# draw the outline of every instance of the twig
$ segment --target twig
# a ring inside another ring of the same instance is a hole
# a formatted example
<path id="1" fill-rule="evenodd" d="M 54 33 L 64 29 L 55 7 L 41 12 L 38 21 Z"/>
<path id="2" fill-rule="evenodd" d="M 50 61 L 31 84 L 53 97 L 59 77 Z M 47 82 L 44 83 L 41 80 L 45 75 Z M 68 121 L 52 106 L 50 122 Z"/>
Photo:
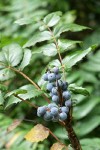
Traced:
<path id="1" fill-rule="evenodd" d="M 54 135 L 54 133 L 48 128 L 46 128 L 49 132 L 59 143 L 65 145 L 56 137 L 58 136 Z"/>
<path id="2" fill-rule="evenodd" d="M 25 74 L 21 71 L 14 68 L 10 66 L 9 67 L 10 69 L 20 74 L 26 79 L 39 90 L 41 91 L 41 88 L 33 81 Z M 50 102 L 50 101 L 46 95 L 44 94 L 42 94 L 42 95 L 49 104 Z"/>
<path id="3" fill-rule="evenodd" d="M 12 94 L 19 99 L 24 102 L 37 109 L 39 107 L 34 104 L 29 102 L 30 101 L 25 100 L 17 95 L 16 94 Z"/>
<path id="4" fill-rule="evenodd" d="M 60 53 L 60 49 L 58 45 L 58 43 L 51 29 L 42 21 L 43 25 L 48 29 L 52 36 L 54 40 L 54 44 L 55 43 L 58 54 L 60 62 L 62 67 L 64 78 L 65 80 L 65 73 L 64 66 L 62 60 L 61 54 Z"/>

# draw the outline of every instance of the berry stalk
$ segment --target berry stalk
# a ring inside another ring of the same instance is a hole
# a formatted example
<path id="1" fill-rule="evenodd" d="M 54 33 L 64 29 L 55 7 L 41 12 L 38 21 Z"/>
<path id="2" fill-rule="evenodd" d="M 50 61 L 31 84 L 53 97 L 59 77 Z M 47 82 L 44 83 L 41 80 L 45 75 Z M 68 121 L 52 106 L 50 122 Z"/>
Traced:
<path id="1" fill-rule="evenodd" d="M 72 148 L 75 150 L 82 150 L 80 143 L 76 134 L 72 126 L 72 111 L 71 113 L 72 109 L 72 107 L 68 115 L 67 121 L 65 122 L 65 126 L 66 130 L 68 133 L 68 137 L 71 143 Z"/>

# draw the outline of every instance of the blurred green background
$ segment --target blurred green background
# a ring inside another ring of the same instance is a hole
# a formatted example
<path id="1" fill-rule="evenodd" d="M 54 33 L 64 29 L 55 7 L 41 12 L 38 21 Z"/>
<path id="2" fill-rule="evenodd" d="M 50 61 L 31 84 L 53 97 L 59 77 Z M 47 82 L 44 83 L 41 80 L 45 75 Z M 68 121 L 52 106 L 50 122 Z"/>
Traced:
<path id="1" fill-rule="evenodd" d="M 42 17 L 51 12 L 58 11 L 62 11 L 65 19 L 68 23 L 73 22 L 78 24 L 87 26 L 92 29 L 76 33 L 68 32 L 63 34 L 64 37 L 74 40 L 79 40 L 83 41 L 82 47 L 86 48 L 94 44 L 98 44 L 98 48 L 92 53 L 91 53 L 84 59 L 68 72 L 67 79 L 68 83 L 75 83 L 88 89 L 91 95 L 87 97 L 80 95 L 73 95 L 74 98 L 77 99 L 77 104 L 74 108 L 73 115 L 73 125 L 82 145 L 83 150 L 100 150 L 100 0 L 0 0 L 0 48 L 12 42 L 16 42 L 22 45 L 32 37 L 39 27 L 38 23 L 34 25 L 32 23 L 27 25 L 28 24 L 19 26 L 15 21 L 21 18 L 26 17 L 31 17 L 40 16 Z M 19 103 L 21 104 L 12 105 L 5 110 L 0 105 L 0 149 L 27 150 L 49 150 L 51 146 L 55 141 L 51 136 L 43 142 L 33 144 L 24 140 L 24 136 L 37 122 L 41 122 L 50 128 L 57 136 L 60 139 L 64 142 L 70 144 L 66 133 L 65 135 L 65 130 L 56 123 L 51 123 L 46 122 L 44 123 L 41 119 L 36 117 L 36 112 L 34 109 L 23 103 Z M 41 73 L 49 62 L 52 60 L 52 57 L 44 57 L 40 54 L 37 54 L 32 57 L 31 63 L 24 71 L 25 74 L 29 75 L 31 79 L 37 82 L 41 77 Z M 10 90 L 15 89 L 23 85 L 27 84 L 29 83 L 18 74 L 14 79 L 8 81 L 4 84 L 8 85 Z M 14 119 L 21 119 L 24 118 L 24 120 L 21 125 L 11 132 L 7 134 L 7 127 L 12 123 Z M 37 105 L 39 104 L 43 105 L 44 104 L 41 97 L 35 99 L 31 99 L 32 102 L 34 100 Z M 77 44 L 75 48 L 76 49 L 80 47 Z M 34 120 L 30 121 L 27 120 Z"/>

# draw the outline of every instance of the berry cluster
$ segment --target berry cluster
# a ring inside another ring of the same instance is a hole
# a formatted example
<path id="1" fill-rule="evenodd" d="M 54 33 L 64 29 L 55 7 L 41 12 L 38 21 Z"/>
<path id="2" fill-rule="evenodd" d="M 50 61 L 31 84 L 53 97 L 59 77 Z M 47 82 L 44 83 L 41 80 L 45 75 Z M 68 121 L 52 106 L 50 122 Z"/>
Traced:
<path id="1" fill-rule="evenodd" d="M 69 109 L 71 106 L 71 95 L 69 91 L 68 90 L 68 83 L 61 80 L 61 75 L 59 71 L 59 68 L 58 67 L 54 67 L 54 68 L 43 75 L 43 79 L 46 81 L 48 81 L 47 85 L 47 89 L 50 93 L 50 95 L 52 99 L 52 103 L 48 104 L 48 106 L 46 106 L 38 107 L 37 114 L 40 118 L 41 115 L 46 121 L 51 121 L 51 120 L 55 122 L 60 121 L 58 120 L 63 121 L 67 119 L 67 115 L 69 111 Z"/>

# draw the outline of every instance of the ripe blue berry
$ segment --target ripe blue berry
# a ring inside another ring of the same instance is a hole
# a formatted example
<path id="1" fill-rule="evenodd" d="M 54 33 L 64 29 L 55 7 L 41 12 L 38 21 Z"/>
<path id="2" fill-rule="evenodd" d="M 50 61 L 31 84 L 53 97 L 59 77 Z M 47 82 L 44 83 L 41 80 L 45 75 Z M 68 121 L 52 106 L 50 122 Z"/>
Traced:
<path id="1" fill-rule="evenodd" d="M 58 67 L 54 67 L 53 70 L 54 73 L 58 74 L 59 72 L 59 68 Z"/>
<path id="2" fill-rule="evenodd" d="M 44 115 L 46 111 L 46 106 L 40 106 L 42 107 L 38 107 L 37 111 L 37 115 L 40 116 Z"/>
<path id="3" fill-rule="evenodd" d="M 58 93 L 57 88 L 53 87 L 55 88 L 52 88 L 52 94 L 57 95 Z"/>
<path id="4" fill-rule="evenodd" d="M 71 100 L 66 100 L 65 102 L 65 106 L 68 107 L 70 107 L 72 104 Z"/>
<path id="5" fill-rule="evenodd" d="M 63 82 L 60 80 L 58 80 L 58 84 L 60 88 L 61 87 L 63 86 Z"/>
<path id="6" fill-rule="evenodd" d="M 58 115 L 58 108 L 56 107 L 52 107 L 51 110 L 51 114 L 55 116 Z"/>
<path id="7" fill-rule="evenodd" d="M 48 81 L 48 74 L 46 72 L 43 76 L 44 81 Z"/>
<path id="8" fill-rule="evenodd" d="M 61 111 L 67 113 L 69 112 L 69 108 L 64 106 L 62 108 L 61 106 Z"/>
<path id="9" fill-rule="evenodd" d="M 62 90 L 67 90 L 68 86 L 68 83 L 67 82 L 63 82 Z"/>
<path id="10" fill-rule="evenodd" d="M 44 120 L 46 121 L 50 121 L 51 120 L 53 116 L 52 116 L 51 112 L 47 111 L 46 112 L 44 115 Z"/>
<path id="11" fill-rule="evenodd" d="M 63 121 L 67 119 L 67 114 L 64 112 L 63 112 L 59 114 L 59 117 L 61 121 Z"/>
<path id="12" fill-rule="evenodd" d="M 50 73 L 49 75 L 48 73 L 48 81 L 52 82 L 56 80 L 56 75 L 54 73 Z"/>
<path id="13" fill-rule="evenodd" d="M 54 103 L 50 103 L 49 105 L 48 103 L 48 108 L 51 109 L 52 107 L 56 107 L 58 106 Z"/>
<path id="14" fill-rule="evenodd" d="M 63 94 L 63 98 L 67 100 L 70 99 L 71 95 L 69 91 L 64 91 Z"/>
<path id="15" fill-rule="evenodd" d="M 56 74 L 56 78 L 58 81 L 61 77 L 61 74 Z"/>
<path id="16" fill-rule="evenodd" d="M 57 95 L 53 95 L 52 100 L 53 102 L 58 103 L 59 101 L 59 97 Z"/>
<path id="17" fill-rule="evenodd" d="M 50 91 L 52 90 L 53 86 L 53 84 L 52 83 L 48 83 L 47 86 L 47 90 Z"/>

